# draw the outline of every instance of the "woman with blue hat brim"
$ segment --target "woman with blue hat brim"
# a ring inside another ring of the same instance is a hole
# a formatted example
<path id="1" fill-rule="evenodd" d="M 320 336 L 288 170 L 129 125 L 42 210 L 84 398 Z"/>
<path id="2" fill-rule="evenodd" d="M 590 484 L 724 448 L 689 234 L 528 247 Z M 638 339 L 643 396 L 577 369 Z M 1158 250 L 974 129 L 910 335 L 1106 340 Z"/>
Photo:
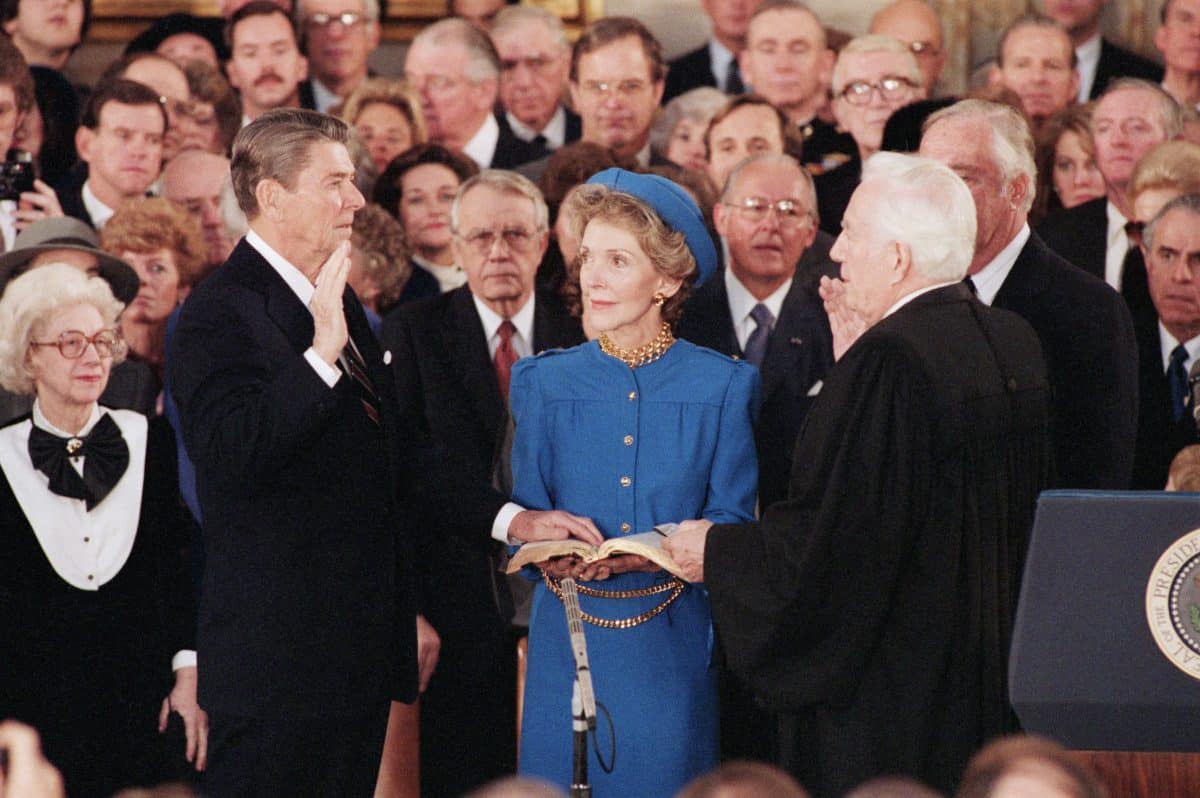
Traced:
<path id="1" fill-rule="evenodd" d="M 716 251 L 695 203 L 681 188 L 661 177 L 609 168 L 593 177 L 573 202 L 581 240 L 578 269 L 585 327 L 598 338 L 587 344 L 518 361 L 512 374 L 511 403 L 516 426 L 512 458 L 515 502 L 529 509 L 560 509 L 590 519 L 605 539 L 643 532 L 657 525 L 697 517 L 726 522 L 753 519 L 757 478 L 753 428 L 760 400 L 759 374 L 753 366 L 674 338 L 671 330 L 689 290 L 716 270 Z M 608 711 L 601 711 L 587 773 L 596 798 L 670 795 L 718 761 L 718 706 L 709 605 L 702 585 L 689 585 L 641 558 L 624 555 L 588 565 L 566 558 L 541 563 L 532 609 L 519 771 L 567 787 L 572 777 L 571 699 L 575 668 L 557 580 L 569 574 L 577 579 L 597 703 Z"/>

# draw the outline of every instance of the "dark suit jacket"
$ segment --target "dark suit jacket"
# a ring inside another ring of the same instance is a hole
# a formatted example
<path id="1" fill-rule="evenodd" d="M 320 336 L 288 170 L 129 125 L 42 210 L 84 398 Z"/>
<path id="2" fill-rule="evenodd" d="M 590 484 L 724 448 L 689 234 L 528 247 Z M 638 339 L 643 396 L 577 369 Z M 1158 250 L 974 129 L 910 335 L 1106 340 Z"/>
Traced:
<path id="1" fill-rule="evenodd" d="M 490 168 L 505 169 L 510 169 L 535 160 L 548 154 L 548 150 L 531 142 L 527 142 L 519 138 L 513 131 L 505 114 L 494 114 L 501 132 L 490 164 Z"/>
<path id="2" fill-rule="evenodd" d="M 414 605 L 406 519 L 401 516 L 399 485 L 406 497 L 416 478 L 400 474 L 398 417 L 393 384 L 357 299 L 348 288 L 344 298 L 347 325 L 380 397 L 382 426 L 368 419 L 353 381 L 344 376 L 330 389 L 302 355 L 312 343 L 314 325 L 309 311 L 259 253 L 242 239 L 227 262 L 193 291 L 180 316 L 167 373 L 178 406 L 185 442 L 196 467 L 206 558 L 198 632 L 198 654 L 204 673 L 199 698 L 206 708 L 241 717 L 311 719 L 317 716 L 357 716 L 377 710 L 385 699 L 412 700 L 416 693 Z"/>
<path id="3" fill-rule="evenodd" d="M 1089 99 L 1096 99 L 1113 79 L 1124 77 L 1140 78 L 1158 84 L 1163 80 L 1164 69 L 1153 61 L 1116 45 L 1106 39 L 1101 39 L 1101 51 Z"/>
<path id="4" fill-rule="evenodd" d="M 919 149 L 922 127 L 926 119 L 934 113 L 959 101 L 960 97 L 944 97 L 916 101 L 898 109 L 888 118 L 883 135 L 881 149 L 886 151 L 905 152 L 914 152 Z"/>
<path id="5" fill-rule="evenodd" d="M 691 89 L 704 86 L 718 87 L 717 80 L 713 74 L 708 42 L 707 41 L 699 47 L 669 62 L 662 101 L 664 105 L 675 97 Z"/>
<path id="6" fill-rule="evenodd" d="M 1107 226 L 1106 197 L 1101 197 L 1069 209 L 1060 209 L 1049 214 L 1037 228 L 1037 233 L 1050 248 L 1074 265 L 1103 280 L 1105 276 L 1105 265 L 1107 241 Z"/>
<path id="7" fill-rule="evenodd" d="M 1140 394 L 1136 448 L 1132 485 L 1133 489 L 1161 490 L 1165 485 L 1171 460 L 1184 446 L 1200 443 L 1190 397 L 1184 417 L 1178 423 L 1174 420 L 1166 373 L 1164 368 L 1157 316 L 1138 318 L 1136 330 L 1139 356 L 1139 386 Z"/>
<path id="8" fill-rule="evenodd" d="M 1058 487 L 1085 489 L 1127 489 L 1131 478 L 1138 402 L 1137 349 L 1129 310 L 1119 295 L 1104 282 L 1077 269 L 1050 250 L 1036 234 L 1032 234 L 993 302 L 994 307 L 1010 310 L 1023 317 L 1037 333 L 1044 354 L 1052 390 L 1052 419 Z"/>
<path id="9" fill-rule="evenodd" d="M 838 268 L 827 259 L 828 247 L 813 245 L 802 258 L 771 335 L 761 368 L 763 403 L 755 432 L 759 466 L 759 506 L 763 508 L 786 497 L 788 478 L 795 439 L 816 393 L 809 394 L 833 364 L 832 341 L 828 320 L 816 288 L 821 274 L 836 274 Z M 724 274 L 716 274 L 689 297 L 677 330 L 679 337 L 731 356 L 742 356 L 734 330 Z"/>
<path id="10" fill-rule="evenodd" d="M 813 179 L 816 190 L 820 229 L 835 237 L 841 232 L 842 220 L 851 197 L 861 180 L 862 164 L 856 154 L 851 160 L 832 170 L 818 175 Z"/>
<path id="11" fill-rule="evenodd" d="M 60 205 L 65 215 L 80 220 L 94 229 L 96 226 L 85 206 L 82 197 L 82 182 L 69 181 L 56 189 Z"/>

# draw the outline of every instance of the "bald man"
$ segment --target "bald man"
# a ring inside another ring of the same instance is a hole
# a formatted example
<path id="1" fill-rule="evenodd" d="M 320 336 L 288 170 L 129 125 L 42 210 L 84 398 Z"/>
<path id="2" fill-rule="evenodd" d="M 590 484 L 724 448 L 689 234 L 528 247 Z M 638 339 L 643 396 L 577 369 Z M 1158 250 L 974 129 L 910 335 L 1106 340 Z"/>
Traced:
<path id="1" fill-rule="evenodd" d="M 935 96 L 934 87 L 940 76 L 946 60 L 941 22 L 935 10 L 923 0 L 897 0 L 882 8 L 872 17 L 868 32 L 889 36 L 899 40 L 908 46 L 916 58 L 922 73 L 927 96 Z"/>

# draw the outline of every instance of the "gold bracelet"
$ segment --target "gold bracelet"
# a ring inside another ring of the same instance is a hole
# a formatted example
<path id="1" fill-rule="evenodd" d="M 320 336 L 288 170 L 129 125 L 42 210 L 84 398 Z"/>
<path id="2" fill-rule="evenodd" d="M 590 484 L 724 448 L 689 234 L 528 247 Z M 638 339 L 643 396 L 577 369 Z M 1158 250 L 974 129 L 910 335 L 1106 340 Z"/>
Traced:
<path id="1" fill-rule="evenodd" d="M 602 591 L 577 585 L 578 592 L 585 595 L 612 599 L 645 597 L 671 591 L 670 595 L 660 604 L 638 615 L 623 619 L 605 619 L 581 612 L 582 620 L 599 628 L 623 630 L 637 626 L 650 620 L 660 614 L 682 594 L 686 585 L 682 580 L 674 577 L 671 581 L 650 587 L 632 590 L 618 591 Z M 543 571 L 543 579 L 549 590 L 561 601 L 562 593 L 558 582 Z"/>

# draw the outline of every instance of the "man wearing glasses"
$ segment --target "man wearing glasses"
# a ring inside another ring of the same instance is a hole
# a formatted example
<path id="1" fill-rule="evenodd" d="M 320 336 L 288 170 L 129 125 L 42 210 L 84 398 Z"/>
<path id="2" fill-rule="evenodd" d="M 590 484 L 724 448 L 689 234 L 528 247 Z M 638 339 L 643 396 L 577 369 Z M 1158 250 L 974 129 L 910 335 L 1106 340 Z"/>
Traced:
<path id="1" fill-rule="evenodd" d="M 909 47 L 891 37 L 869 34 L 851 40 L 840 52 L 832 73 L 833 111 L 839 126 L 851 133 L 856 145 L 856 156 L 843 165 L 817 176 L 817 190 L 821 228 L 833 235 L 840 233 L 842 217 L 860 178 L 862 163 L 881 148 L 885 125 L 893 112 L 911 102 L 925 97 L 922 73 Z"/>
<path id="2" fill-rule="evenodd" d="M 500 58 L 499 96 L 505 119 L 517 137 L 539 147 L 539 158 L 581 137 L 580 118 L 561 104 L 568 85 L 570 44 L 560 18 L 554 14 L 535 6 L 508 6 L 496 16 L 490 35 Z"/>
<path id="3" fill-rule="evenodd" d="M 401 409 L 412 425 L 431 437 L 436 450 L 454 458 L 447 466 L 477 497 L 456 502 L 455 513 L 443 513 L 416 534 L 423 591 L 421 611 L 442 639 L 438 665 L 421 700 L 421 768 L 423 795 L 460 795 L 515 769 L 514 726 L 515 651 L 507 631 L 512 600 L 502 576 L 497 579 L 492 557 L 499 544 L 490 537 L 493 519 L 508 498 L 491 487 L 498 446 L 505 428 L 509 374 L 516 359 L 550 348 L 572 346 L 584 340 L 578 322 L 567 314 L 556 294 L 534 290 L 534 278 L 548 241 L 547 208 L 540 192 L 529 180 L 508 171 L 487 170 L 462 184 L 451 210 L 455 255 L 467 273 L 467 284 L 430 301 L 403 305 L 383 322 L 382 341 L 391 352 Z"/>
<path id="4" fill-rule="evenodd" d="M 309 68 L 309 83 L 315 109 L 323 112 L 342 101 L 368 77 L 367 59 L 380 42 L 379 0 L 296 0 L 295 14 L 301 33 Z"/>
<path id="5" fill-rule="evenodd" d="M 462 18 L 448 18 L 431 25 L 417 35 L 409 49 L 405 63 L 405 76 L 409 84 L 419 93 L 430 141 L 470 157 L 481 168 L 511 168 L 540 157 L 536 146 L 515 136 L 505 116 L 494 114 L 501 66 L 499 57 L 488 35 Z"/>

